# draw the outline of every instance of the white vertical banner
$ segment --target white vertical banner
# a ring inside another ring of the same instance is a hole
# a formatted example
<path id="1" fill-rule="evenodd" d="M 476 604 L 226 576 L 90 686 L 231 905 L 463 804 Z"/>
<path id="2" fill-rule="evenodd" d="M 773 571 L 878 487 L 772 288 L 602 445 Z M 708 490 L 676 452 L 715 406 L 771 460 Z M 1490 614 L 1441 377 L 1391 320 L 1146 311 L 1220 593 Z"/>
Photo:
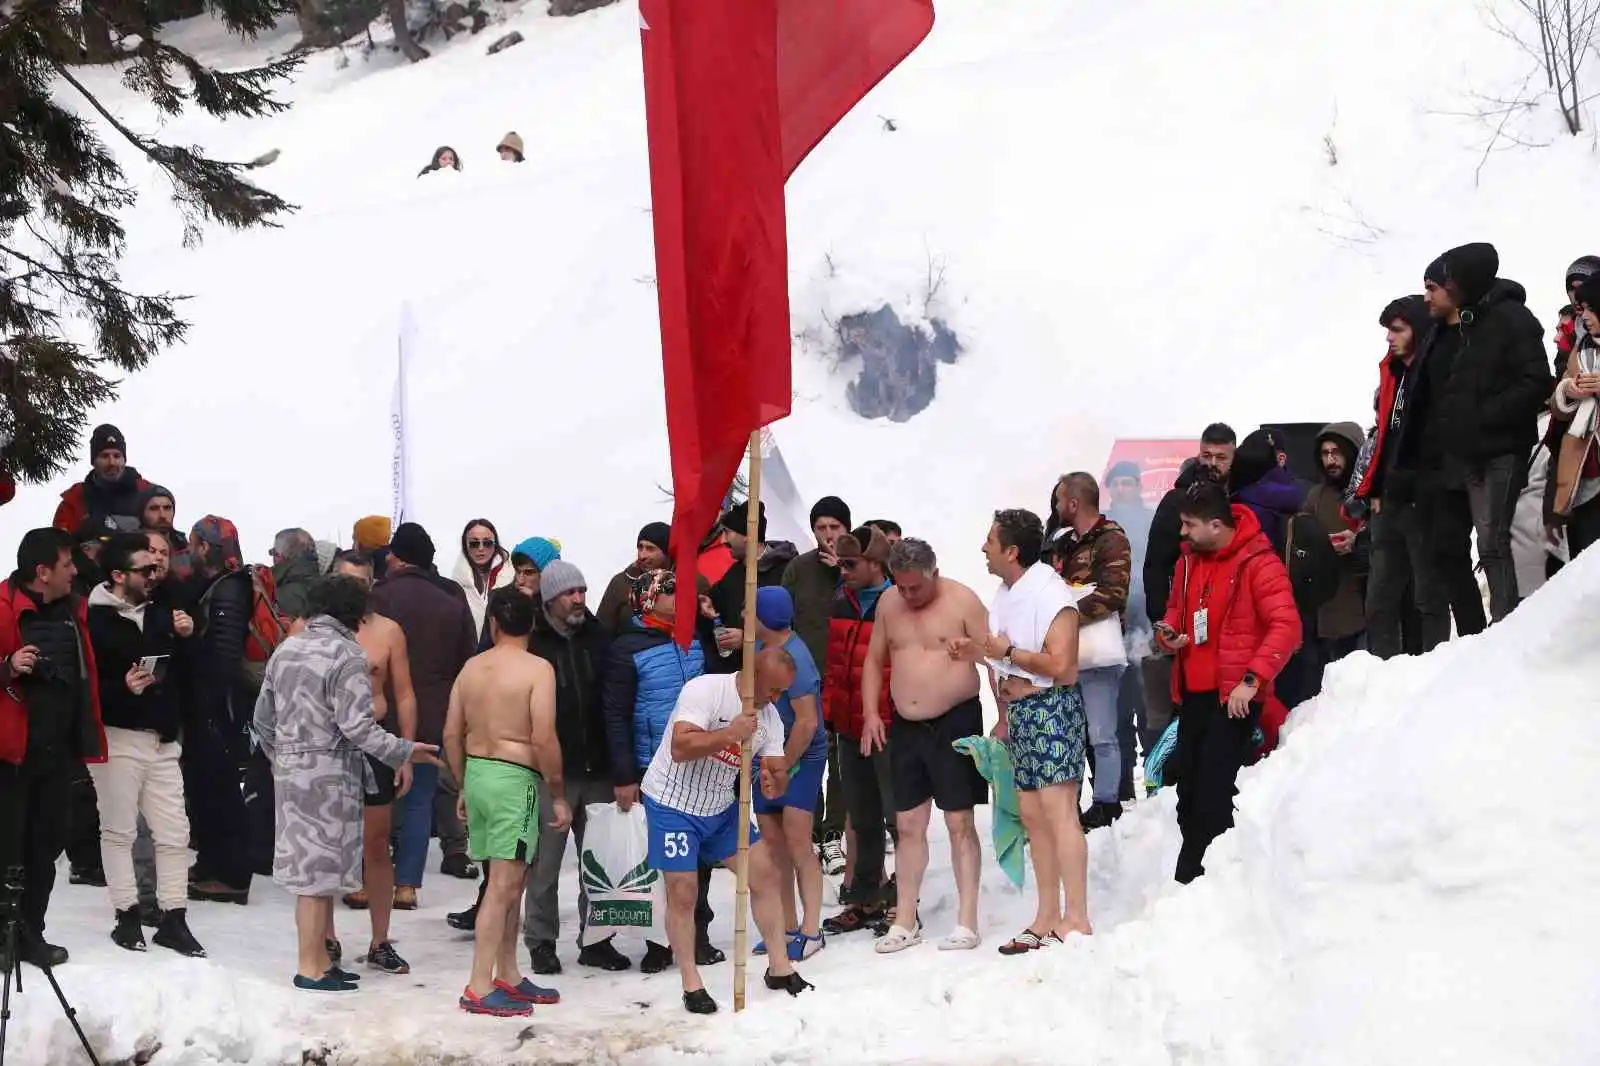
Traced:
<path id="1" fill-rule="evenodd" d="M 769 425 L 761 430 L 762 466 L 762 494 L 768 525 L 768 541 L 791 541 L 803 552 L 809 550 L 813 543 L 813 534 L 809 526 L 809 507 L 802 499 L 780 451 L 772 429 Z"/>
<path id="2" fill-rule="evenodd" d="M 403 302 L 400 309 L 396 370 L 391 403 L 391 427 L 393 438 L 392 467 L 392 518 L 396 528 L 413 515 L 414 495 L 412 487 L 412 468 L 407 430 L 408 414 L 408 358 L 415 346 L 415 325 L 409 302 Z"/>

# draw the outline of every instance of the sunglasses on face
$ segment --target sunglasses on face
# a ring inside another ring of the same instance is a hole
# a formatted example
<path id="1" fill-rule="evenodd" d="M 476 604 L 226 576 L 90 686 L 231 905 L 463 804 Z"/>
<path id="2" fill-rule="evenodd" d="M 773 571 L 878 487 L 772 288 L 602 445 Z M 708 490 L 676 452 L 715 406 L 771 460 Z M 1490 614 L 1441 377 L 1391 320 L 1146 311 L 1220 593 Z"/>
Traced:
<path id="1" fill-rule="evenodd" d="M 467 547 L 472 550 L 482 549 L 487 548 L 491 549 L 497 547 L 497 542 L 492 539 L 469 539 L 467 542 Z"/>
<path id="2" fill-rule="evenodd" d="M 135 567 L 128 569 L 125 573 L 138 575 L 148 579 L 153 577 L 160 573 L 161 567 L 156 564 L 148 564 L 141 567 Z"/>

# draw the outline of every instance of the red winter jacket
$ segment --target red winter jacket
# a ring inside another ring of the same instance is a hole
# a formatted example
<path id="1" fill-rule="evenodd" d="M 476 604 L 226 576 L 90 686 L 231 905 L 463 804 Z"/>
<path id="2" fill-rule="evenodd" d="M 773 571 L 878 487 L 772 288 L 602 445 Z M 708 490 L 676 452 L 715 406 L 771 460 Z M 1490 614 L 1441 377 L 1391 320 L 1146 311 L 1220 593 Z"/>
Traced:
<path id="1" fill-rule="evenodd" d="M 89 516 L 86 495 L 86 483 L 80 481 L 63 492 L 52 522 L 53 527 L 76 536 L 79 528 Z M 139 476 L 136 483 L 137 492 L 142 492 L 152 487 L 152 483 Z"/>
<path id="2" fill-rule="evenodd" d="M 1192 637 L 1192 618 L 1204 602 L 1208 610 L 1208 639 L 1216 647 L 1219 693 L 1224 700 L 1243 680 L 1245 673 L 1254 673 L 1261 682 L 1259 700 L 1264 703 L 1273 699 L 1273 682 L 1302 641 L 1302 627 L 1288 574 L 1250 509 L 1237 503 L 1231 508 L 1236 521 L 1235 536 L 1228 546 L 1215 554 L 1197 553 L 1185 542 L 1176 571 L 1164 621 L 1179 633 Z M 1173 699 L 1181 704 L 1185 660 L 1193 646 L 1181 647 L 1173 673 Z"/>
<path id="3" fill-rule="evenodd" d="M 861 701 L 861 684 L 875 616 L 877 600 L 864 613 L 856 592 L 845 585 L 835 596 L 828 630 L 823 700 L 824 718 L 830 728 L 848 738 L 859 740 L 864 726 L 864 712 Z M 893 710 L 890 692 L 890 668 L 885 655 L 878 713 L 885 723 L 891 722 Z"/>
<path id="4" fill-rule="evenodd" d="M 15 497 L 15 483 L 11 476 L 0 470 L 0 506 L 10 502 Z"/>
<path id="5" fill-rule="evenodd" d="M 80 723 L 79 752 L 85 762 L 105 762 L 106 739 L 102 723 L 97 668 L 88 628 L 85 600 L 78 598 L 75 605 L 76 623 L 83 662 L 89 686 L 93 736 L 83 736 L 92 727 L 89 721 Z M 28 711 L 21 699 L 21 687 L 14 682 L 0 686 L 0 761 L 18 766 L 27 754 Z M 0 583 L 0 661 L 8 659 L 21 647 L 20 617 L 33 609 L 33 602 L 8 580 Z"/>

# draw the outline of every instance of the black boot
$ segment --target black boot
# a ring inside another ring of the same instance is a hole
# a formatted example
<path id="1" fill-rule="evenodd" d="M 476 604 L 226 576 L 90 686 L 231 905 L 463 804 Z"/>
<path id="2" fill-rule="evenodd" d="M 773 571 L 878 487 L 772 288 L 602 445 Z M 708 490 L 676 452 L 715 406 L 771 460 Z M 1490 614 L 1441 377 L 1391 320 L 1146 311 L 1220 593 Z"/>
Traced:
<path id="1" fill-rule="evenodd" d="M 191 958 L 206 958 L 205 949 L 193 936 L 186 923 L 186 908 L 176 908 L 163 913 L 160 925 L 152 938 L 155 945 L 164 947 Z"/>
<path id="2" fill-rule="evenodd" d="M 536 975 L 553 975 L 562 973 L 562 965 L 557 952 L 557 947 L 554 941 L 534 941 L 530 946 L 531 967 Z M 605 943 L 609 946 L 609 938 Z"/>
<path id="3" fill-rule="evenodd" d="M 145 951 L 147 947 L 142 931 L 139 911 L 136 907 L 116 911 L 116 923 L 111 935 L 113 942 L 123 949 L 133 951 Z"/>
<path id="4" fill-rule="evenodd" d="M 138 910 L 141 924 L 145 927 L 154 929 L 159 927 L 161 920 L 162 912 L 158 905 L 153 903 L 139 903 Z"/>
<path id="5" fill-rule="evenodd" d="M 446 918 L 447 924 L 458 930 L 470 932 L 475 930 L 478 911 L 478 906 L 475 904 L 463 911 L 447 913 Z"/>
<path id="6" fill-rule="evenodd" d="M 726 957 L 722 951 L 711 944 L 708 932 L 702 931 L 697 935 L 695 948 L 696 966 L 712 966 L 725 961 Z"/>
<path id="7" fill-rule="evenodd" d="M 50 944 L 35 936 L 29 936 L 19 952 L 21 960 L 41 969 L 50 968 L 66 964 L 70 957 L 66 948 Z"/>
<path id="8" fill-rule="evenodd" d="M 72 865 L 69 869 L 69 883 L 73 885 L 98 887 L 103 888 L 107 885 L 106 879 L 103 869 L 97 866 L 82 866 Z"/>
<path id="9" fill-rule="evenodd" d="M 1107 827 L 1122 816 L 1123 811 L 1120 803 L 1105 803 L 1095 802 L 1081 817 L 1082 828 L 1086 831 Z"/>
<path id="10" fill-rule="evenodd" d="M 673 953 L 670 947 L 664 946 L 652 941 L 647 941 L 647 950 L 640 964 L 640 972 L 646 974 L 653 974 L 663 972 L 674 965 Z"/>

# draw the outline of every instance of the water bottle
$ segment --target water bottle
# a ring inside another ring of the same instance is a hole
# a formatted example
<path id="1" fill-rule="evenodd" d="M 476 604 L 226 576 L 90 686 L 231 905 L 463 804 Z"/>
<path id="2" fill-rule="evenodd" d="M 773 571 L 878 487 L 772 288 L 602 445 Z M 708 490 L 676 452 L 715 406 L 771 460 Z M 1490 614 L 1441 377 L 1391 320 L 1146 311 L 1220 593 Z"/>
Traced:
<path id="1" fill-rule="evenodd" d="M 722 647 L 721 641 L 725 635 L 733 631 L 725 626 L 719 615 L 714 618 L 714 634 L 717 641 L 718 655 L 723 658 L 729 658 L 733 653 L 733 649 Z"/>

